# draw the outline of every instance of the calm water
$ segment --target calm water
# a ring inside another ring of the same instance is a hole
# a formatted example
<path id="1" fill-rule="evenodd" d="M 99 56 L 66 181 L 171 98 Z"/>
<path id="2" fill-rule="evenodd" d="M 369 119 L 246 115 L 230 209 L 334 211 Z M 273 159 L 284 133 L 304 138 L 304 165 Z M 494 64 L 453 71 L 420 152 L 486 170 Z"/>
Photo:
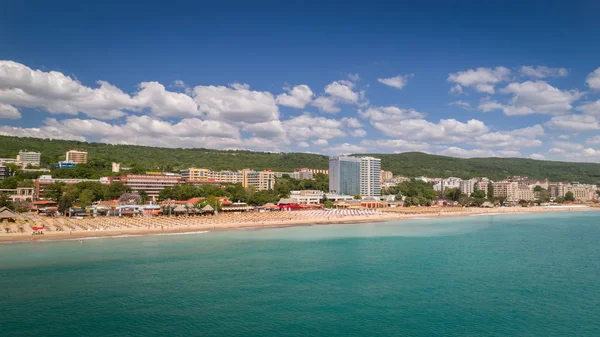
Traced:
<path id="1" fill-rule="evenodd" d="M 79 246 L 75 241 L 0 245 L 0 336 L 277 336 L 600 336 L 600 212 L 572 212 L 574 213 L 486 216 L 448 219 L 418 220 L 393 223 L 305 227 L 259 230 L 244 230 L 188 235 L 87 240 Z"/>

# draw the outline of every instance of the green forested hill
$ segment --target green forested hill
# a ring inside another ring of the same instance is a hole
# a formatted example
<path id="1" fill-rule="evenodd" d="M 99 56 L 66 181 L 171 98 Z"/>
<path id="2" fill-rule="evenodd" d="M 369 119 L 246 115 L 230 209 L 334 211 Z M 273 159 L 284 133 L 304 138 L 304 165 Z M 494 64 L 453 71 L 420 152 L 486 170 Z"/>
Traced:
<path id="1" fill-rule="evenodd" d="M 167 170 L 177 170 L 190 167 L 203 167 L 215 170 L 251 168 L 256 170 L 271 169 L 277 171 L 289 171 L 299 167 L 322 169 L 328 169 L 328 160 L 326 156 L 302 153 L 273 153 L 242 151 L 224 151 L 204 149 L 177 149 L 124 145 L 115 145 L 70 141 L 0 136 L 0 157 L 15 157 L 19 150 L 41 151 L 43 164 L 55 163 L 60 160 L 64 160 L 64 153 L 71 148 L 84 148 L 88 150 L 90 163 L 95 167 L 105 167 L 109 169 L 111 161 L 120 162 L 125 166 L 135 166 L 150 170 L 162 169 Z M 595 183 L 600 181 L 600 164 L 592 163 L 576 163 L 545 161 L 517 158 L 483 158 L 465 159 L 411 152 L 398 154 L 368 154 L 382 159 L 382 169 L 392 171 L 395 175 L 414 176 L 445 177 L 454 176 L 464 178 L 483 176 L 497 180 L 516 175 L 528 176 L 534 179 L 542 179 L 547 178 L 553 181 L 578 181 L 584 183 Z"/>

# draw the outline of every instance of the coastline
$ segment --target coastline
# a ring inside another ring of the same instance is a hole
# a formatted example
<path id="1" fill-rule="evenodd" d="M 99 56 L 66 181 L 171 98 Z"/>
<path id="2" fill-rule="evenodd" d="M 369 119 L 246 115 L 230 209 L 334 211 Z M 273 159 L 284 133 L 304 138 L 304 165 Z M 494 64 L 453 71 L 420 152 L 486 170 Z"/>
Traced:
<path id="1" fill-rule="evenodd" d="M 304 216 L 294 217 L 281 212 L 280 217 L 270 216 L 262 221 L 258 221 L 250 219 L 247 221 L 227 222 L 227 218 L 219 216 L 207 219 L 212 221 L 203 221 L 203 224 L 192 224 L 194 218 L 163 218 L 164 223 L 168 221 L 172 224 L 143 228 L 121 228 L 67 231 L 53 231 L 47 232 L 43 235 L 32 235 L 28 230 L 24 233 L 0 233 L 0 244 L 7 244 L 33 242 L 64 241 L 71 241 L 108 238 L 169 235 L 201 234 L 213 231 L 232 230 L 257 230 L 301 226 L 371 223 L 405 220 L 421 220 L 468 216 L 486 216 L 531 213 L 564 212 L 600 211 L 600 208 L 584 206 L 539 206 L 526 208 L 517 207 L 511 208 L 493 208 L 489 209 L 481 208 L 432 208 L 428 207 L 418 208 L 405 208 L 380 212 L 369 215 L 354 215 L 330 217 L 308 217 Z M 145 226 L 145 218 L 135 220 Z M 118 222 L 125 219 L 114 219 Z M 160 218 L 153 218 L 155 222 Z"/>

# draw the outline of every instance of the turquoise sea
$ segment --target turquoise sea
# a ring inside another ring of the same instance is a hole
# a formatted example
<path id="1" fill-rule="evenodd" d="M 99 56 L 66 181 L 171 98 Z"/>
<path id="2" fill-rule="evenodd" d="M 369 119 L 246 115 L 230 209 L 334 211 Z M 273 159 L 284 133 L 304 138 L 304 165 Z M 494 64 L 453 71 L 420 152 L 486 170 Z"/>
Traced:
<path id="1" fill-rule="evenodd" d="M 187 235 L 171 235 L 87 240 L 82 244 L 72 241 L 0 245 L 0 336 L 368 336 L 600 336 L 600 212 L 566 212 L 546 214 L 507 215 L 415 220 L 391 223 L 314 226 L 256 230 L 236 230 Z"/>

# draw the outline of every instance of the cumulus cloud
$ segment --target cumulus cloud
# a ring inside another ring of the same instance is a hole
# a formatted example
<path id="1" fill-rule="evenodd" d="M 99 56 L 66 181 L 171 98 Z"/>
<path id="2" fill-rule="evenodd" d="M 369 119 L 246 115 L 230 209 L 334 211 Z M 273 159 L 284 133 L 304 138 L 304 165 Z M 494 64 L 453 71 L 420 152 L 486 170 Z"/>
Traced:
<path id="1" fill-rule="evenodd" d="M 399 138 L 408 140 L 425 141 L 435 143 L 455 143 L 462 142 L 473 137 L 487 133 L 489 129 L 482 121 L 472 119 L 465 123 L 452 119 L 443 119 L 438 123 L 434 123 L 421 119 L 409 119 L 396 122 L 372 122 L 372 125 L 386 135 L 392 138 Z"/>
<path id="2" fill-rule="evenodd" d="M 535 138 L 544 136 L 545 132 L 541 125 L 534 125 L 534 126 L 508 131 L 491 132 L 475 137 L 475 143 L 478 147 L 485 148 L 519 149 L 520 148 L 541 146 L 543 142 Z"/>
<path id="3" fill-rule="evenodd" d="M 367 132 L 363 129 L 353 129 L 348 132 L 351 136 L 359 138 L 362 138 L 366 136 L 367 134 Z"/>
<path id="4" fill-rule="evenodd" d="M 4 104 L 0 103 L 0 119 L 19 119 L 22 117 L 20 111 L 16 108 L 8 104 Z"/>
<path id="5" fill-rule="evenodd" d="M 543 154 L 533 153 L 529 156 L 531 159 L 538 160 L 544 160 L 546 158 Z"/>
<path id="6" fill-rule="evenodd" d="M 494 151 L 487 149 L 466 149 L 454 146 L 449 146 L 438 153 L 449 156 L 468 158 L 485 157 L 520 157 L 520 152 L 515 150 L 506 150 Z"/>
<path id="7" fill-rule="evenodd" d="M 328 113 L 337 113 L 341 111 L 341 109 L 336 105 L 336 101 L 332 98 L 324 96 L 319 96 L 321 97 L 316 98 L 312 103 L 313 106 L 317 107 L 320 111 Z"/>
<path id="8" fill-rule="evenodd" d="M 471 69 L 450 74 L 447 80 L 451 82 L 456 83 L 451 92 L 458 93 L 462 92 L 463 87 L 473 87 L 476 91 L 486 93 L 493 94 L 495 85 L 503 81 L 507 81 L 511 72 L 510 69 L 500 66 L 493 68 L 488 68 L 480 67 L 475 69 Z"/>
<path id="9" fill-rule="evenodd" d="M 279 119 L 279 110 L 274 96 L 269 92 L 254 91 L 250 90 L 248 85 L 234 83 L 228 87 L 222 86 L 198 86 L 194 87 L 193 92 L 194 100 L 198 104 L 200 112 L 206 113 L 209 119 L 219 120 L 233 122 L 238 122 L 259 123 Z"/>
<path id="10" fill-rule="evenodd" d="M 329 142 L 325 139 L 319 139 L 314 141 L 311 143 L 315 146 L 321 147 L 328 146 L 329 144 Z"/>
<path id="11" fill-rule="evenodd" d="M 600 67 L 593 72 L 588 75 L 586 79 L 586 83 L 589 87 L 590 88 L 596 90 L 600 90 Z"/>
<path id="12" fill-rule="evenodd" d="M 590 115 L 600 115 L 600 100 L 596 100 L 598 101 L 589 102 L 585 102 L 581 105 L 576 108 L 577 110 Z"/>
<path id="13" fill-rule="evenodd" d="M 105 81 L 98 81 L 99 88 L 87 87 L 78 81 L 60 72 L 35 70 L 17 62 L 9 61 L 0 61 L 0 102 L 7 104 L 29 108 L 41 109 L 53 114 L 61 114 L 76 115 L 82 113 L 90 117 L 104 120 L 117 118 L 125 116 L 127 111 L 143 111 L 147 110 L 151 113 L 163 116 L 191 116 L 198 115 L 197 107 L 193 100 L 185 94 L 166 91 L 164 86 L 156 82 L 142 82 L 139 86 L 140 90 L 132 97 L 115 86 Z"/>
<path id="14" fill-rule="evenodd" d="M 298 85 L 291 88 L 283 88 L 288 92 L 278 95 L 276 99 L 277 104 L 294 108 L 302 109 L 306 107 L 312 100 L 314 94 L 308 85 Z"/>
<path id="15" fill-rule="evenodd" d="M 502 110 L 506 107 L 504 105 L 496 101 L 485 99 L 483 99 L 478 106 L 478 109 L 484 112 L 488 112 L 496 110 Z"/>
<path id="16" fill-rule="evenodd" d="M 595 136 L 593 137 L 587 138 L 586 141 L 587 144 L 596 145 L 600 144 L 600 136 Z"/>
<path id="17" fill-rule="evenodd" d="M 351 117 L 345 117 L 341 119 L 342 123 L 344 123 L 347 127 L 352 128 L 362 128 L 363 126 L 358 119 Z"/>
<path id="18" fill-rule="evenodd" d="M 186 117 L 197 116 L 199 115 L 198 106 L 191 97 L 185 94 L 167 91 L 163 85 L 157 82 L 143 82 L 139 85 L 140 91 L 135 94 L 133 98 L 136 105 L 143 108 L 148 108 L 153 115 L 167 117 Z"/>
<path id="19" fill-rule="evenodd" d="M 431 146 L 427 143 L 423 142 L 419 142 L 409 141 L 401 139 L 381 139 L 377 140 L 364 140 L 359 144 L 373 151 L 381 151 L 381 149 L 386 149 L 395 153 L 406 152 L 412 152 L 416 151 L 421 152 L 425 152 L 429 150 Z"/>
<path id="20" fill-rule="evenodd" d="M 361 118 L 367 119 L 373 122 L 398 121 L 409 119 L 417 119 L 424 118 L 426 114 L 415 111 L 414 109 L 404 109 L 393 106 L 379 107 L 374 106 L 368 108 L 364 110 L 359 110 L 358 113 Z"/>
<path id="21" fill-rule="evenodd" d="M 334 119 L 328 119 L 324 117 L 315 117 L 308 113 L 302 115 L 282 122 L 283 127 L 289 137 L 294 140 L 299 141 L 305 141 L 312 138 L 325 139 L 327 140 L 338 137 L 343 137 L 347 134 L 343 130 L 341 121 Z"/>
<path id="22" fill-rule="evenodd" d="M 456 101 L 448 103 L 448 105 L 457 107 L 468 111 L 472 110 L 470 103 L 462 100 L 457 100 L 459 101 Z"/>
<path id="23" fill-rule="evenodd" d="M 527 76 L 535 78 L 558 77 L 564 77 L 568 75 L 568 70 L 565 68 L 552 68 L 545 66 L 522 66 L 520 70 L 521 74 Z"/>
<path id="24" fill-rule="evenodd" d="M 378 82 L 383 84 L 397 89 L 401 89 L 405 87 L 408 81 L 408 78 L 413 76 L 413 74 L 408 74 L 410 75 L 399 75 L 394 77 L 386 78 L 378 78 L 377 80 Z"/>
<path id="25" fill-rule="evenodd" d="M 558 116 L 552 117 L 549 121 L 544 124 L 551 129 L 564 130 L 576 132 L 596 130 L 600 129 L 600 125 L 598 121 L 594 116 L 582 115 L 567 115 L 563 116 Z"/>
<path id="26" fill-rule="evenodd" d="M 355 74 L 348 74 L 348 79 L 351 81 L 356 82 L 360 80 L 360 77 L 358 73 L 353 73 Z"/>
<path id="27" fill-rule="evenodd" d="M 572 103 L 580 98 L 584 94 L 576 90 L 563 91 L 556 88 L 543 81 L 527 81 L 522 83 L 511 83 L 501 90 L 502 93 L 514 94 L 511 100 L 511 106 L 504 108 L 505 115 L 519 115 L 535 113 L 556 115 L 565 113 L 572 109 Z"/>
<path id="28" fill-rule="evenodd" d="M 354 144 L 346 143 L 340 143 L 342 144 L 337 144 L 329 147 L 328 149 L 330 153 L 335 154 L 352 154 L 365 153 L 369 150 L 366 147 Z"/>
<path id="29" fill-rule="evenodd" d="M 352 82 L 344 80 L 334 81 L 326 86 L 324 95 L 317 97 L 312 103 L 313 106 L 317 107 L 320 111 L 328 113 L 336 113 L 341 111 L 338 105 L 343 104 L 363 105 L 367 103 L 364 97 L 364 91 L 358 92 L 354 91 L 355 84 Z"/>
<path id="30" fill-rule="evenodd" d="M 286 133 L 280 120 L 273 120 L 271 121 L 251 124 L 243 123 L 242 129 L 247 132 L 251 133 L 253 137 L 281 139 L 285 137 Z"/>

